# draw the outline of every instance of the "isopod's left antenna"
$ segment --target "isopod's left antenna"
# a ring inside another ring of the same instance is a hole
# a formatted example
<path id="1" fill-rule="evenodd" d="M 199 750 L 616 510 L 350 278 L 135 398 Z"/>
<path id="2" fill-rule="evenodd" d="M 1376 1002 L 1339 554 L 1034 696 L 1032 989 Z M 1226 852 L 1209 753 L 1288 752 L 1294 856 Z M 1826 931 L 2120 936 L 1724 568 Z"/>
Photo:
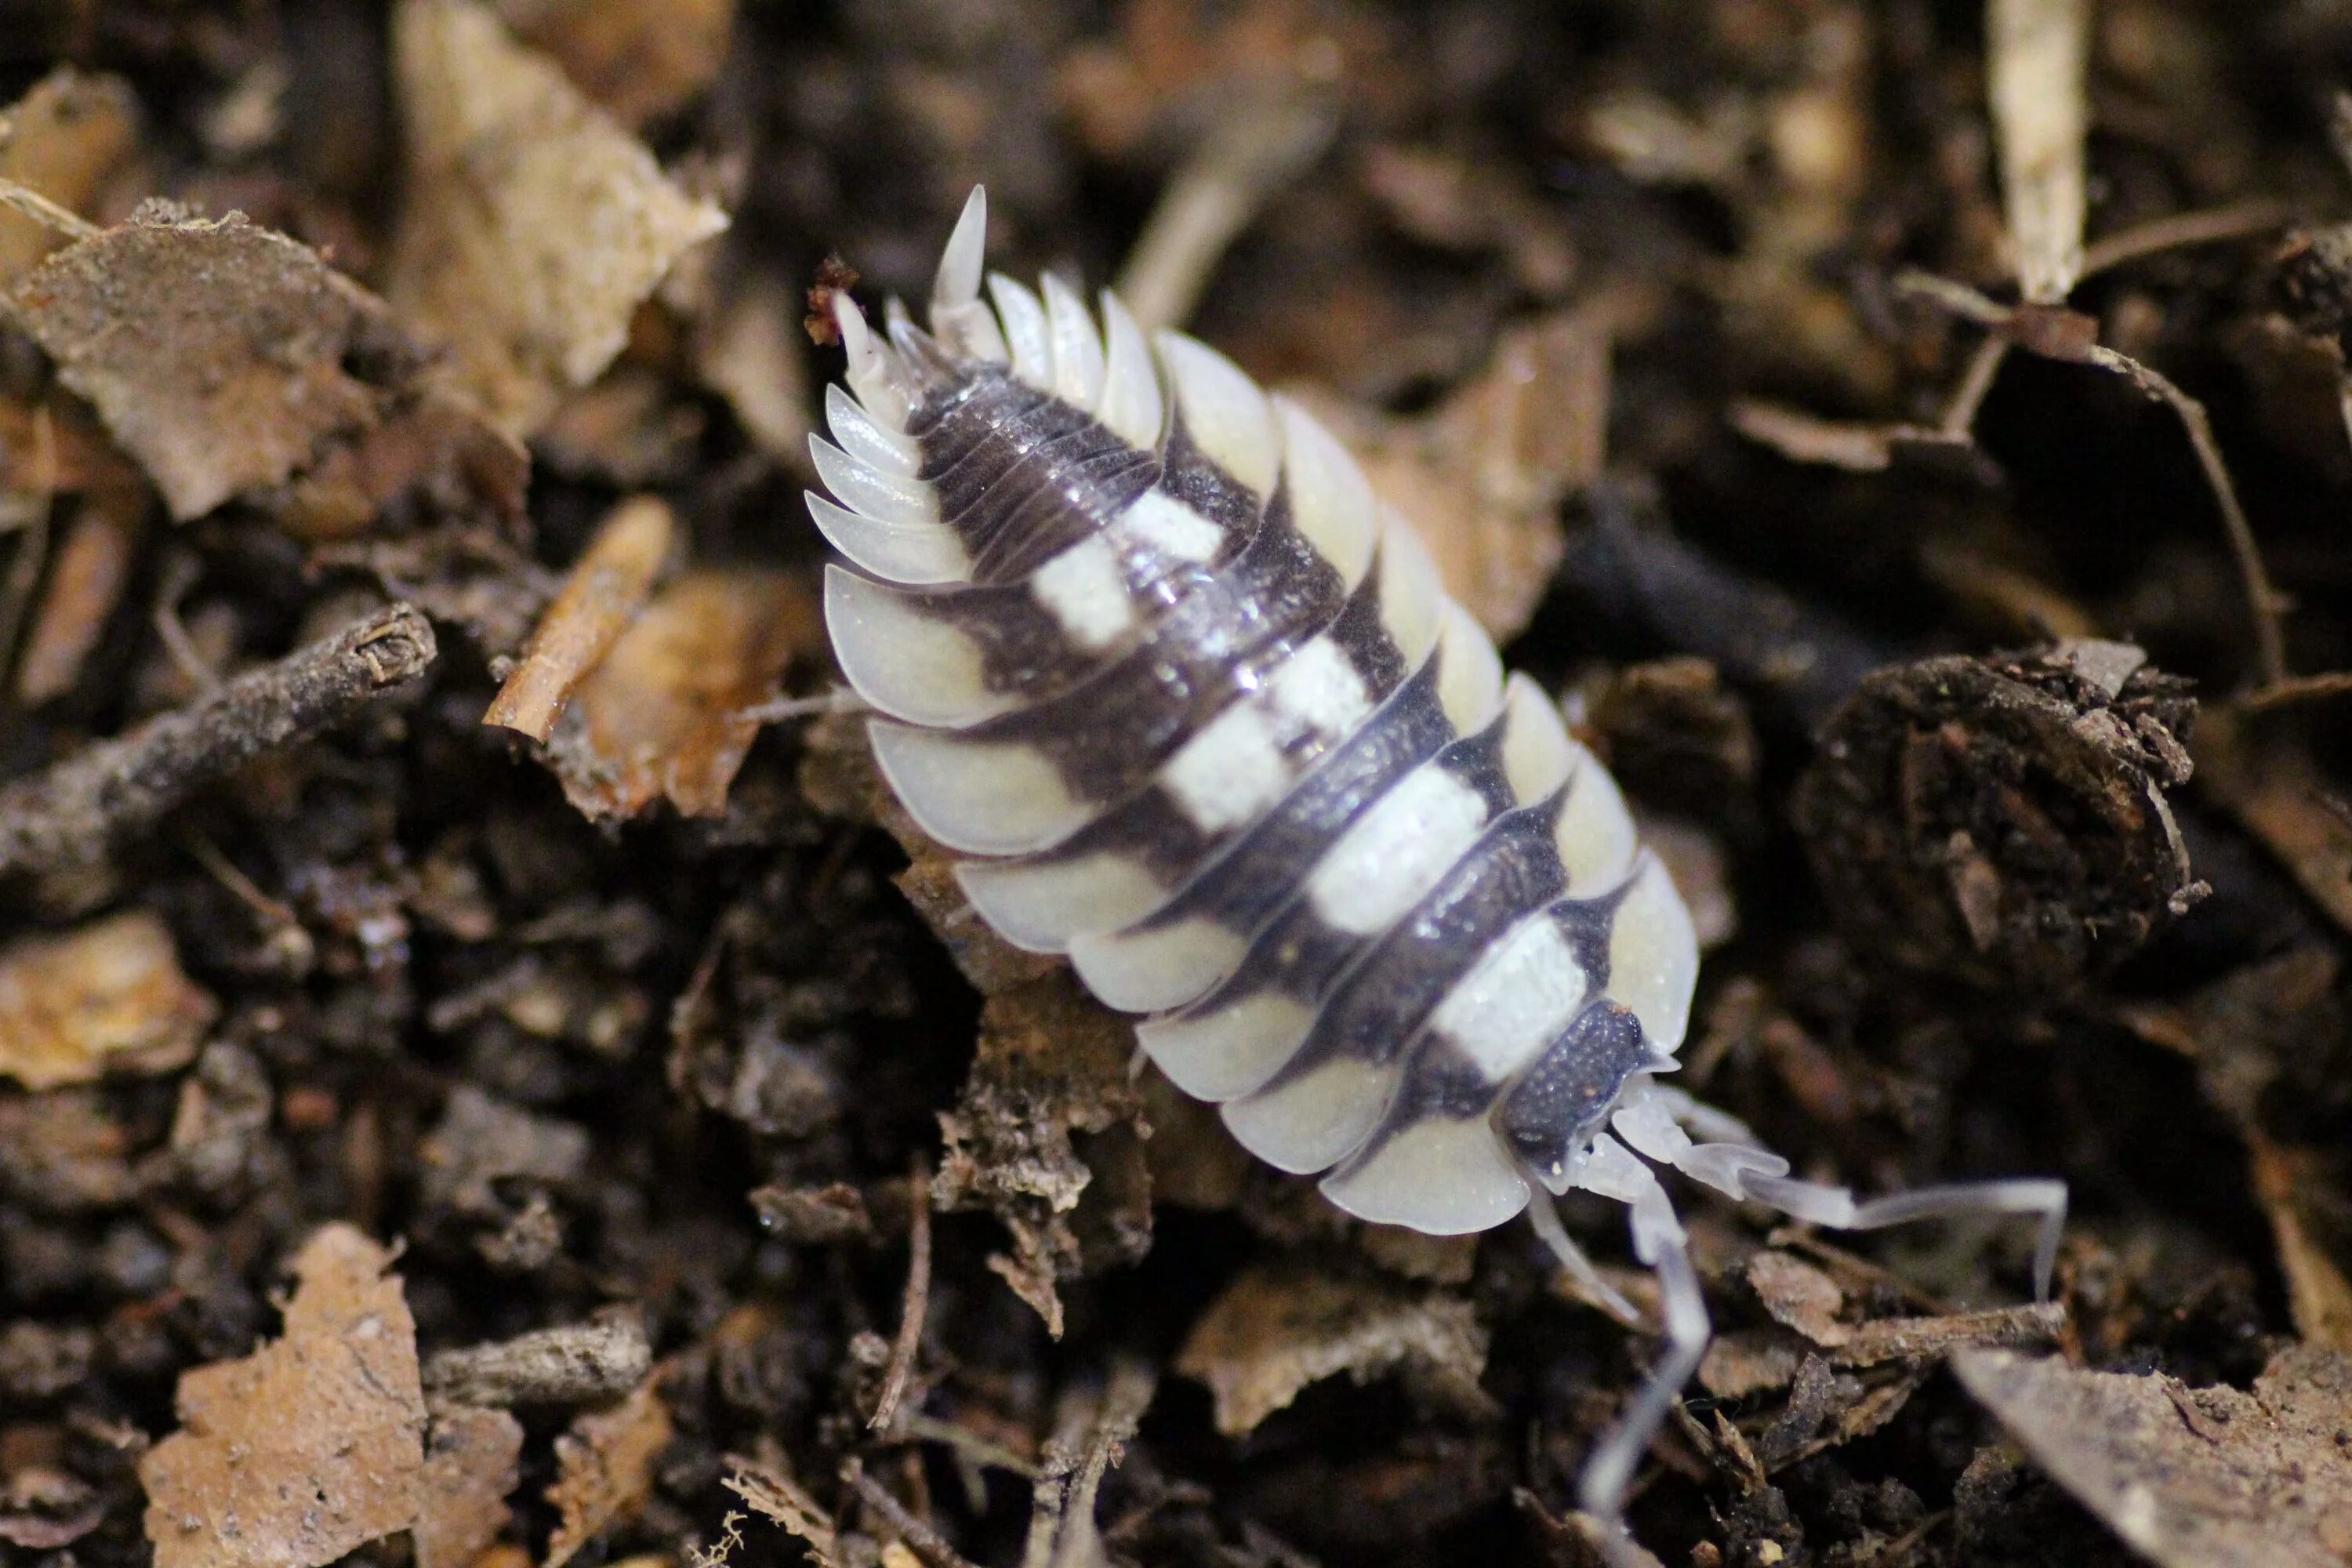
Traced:
<path id="1" fill-rule="evenodd" d="M 2047 1303 L 2068 1205 L 2066 1184 L 2053 1179 L 2012 1179 L 1931 1186 L 1858 1203 L 1849 1188 L 1785 1177 L 1748 1174 L 1745 1183 L 1748 1194 L 1800 1220 L 1838 1229 L 1857 1230 L 1882 1228 L 1924 1218 L 1996 1215 L 2033 1215 L 2041 1217 L 2032 1268 L 2036 1304 Z"/>
<path id="2" fill-rule="evenodd" d="M 1683 1389 L 1696 1372 L 1711 1337 L 1711 1324 L 1685 1232 L 1661 1184 L 1650 1169 L 1606 1134 L 1600 1137 L 1576 1184 L 1628 1204 L 1634 1253 L 1657 1279 L 1664 1315 L 1664 1352 L 1616 1424 L 1594 1448 L 1579 1480 L 1580 1506 L 1600 1526 L 1599 1546 L 1614 1568 L 1647 1568 L 1627 1531 L 1623 1512 L 1637 1465 Z"/>

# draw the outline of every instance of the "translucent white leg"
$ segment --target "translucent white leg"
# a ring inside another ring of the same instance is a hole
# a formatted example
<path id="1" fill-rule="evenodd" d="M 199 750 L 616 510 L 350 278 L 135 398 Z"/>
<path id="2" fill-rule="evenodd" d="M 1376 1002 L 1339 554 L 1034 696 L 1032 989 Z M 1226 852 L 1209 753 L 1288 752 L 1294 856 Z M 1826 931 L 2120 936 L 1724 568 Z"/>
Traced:
<path id="1" fill-rule="evenodd" d="M 1858 1203 L 1849 1188 L 1779 1176 L 1750 1175 L 1745 1183 L 1749 1196 L 1806 1222 L 1851 1230 L 1879 1228 L 1932 1216 L 1996 1214 L 2028 1214 L 2042 1216 L 2033 1265 L 2035 1301 L 2045 1302 L 2067 1208 L 2065 1184 L 2052 1179 L 2013 1179 L 1934 1186 Z"/>
<path id="2" fill-rule="evenodd" d="M 1528 1213 L 1533 1227 L 1569 1275 L 1581 1286 L 1589 1296 L 1626 1326 L 1639 1329 L 1643 1326 L 1639 1312 L 1626 1298 L 1600 1275 L 1588 1255 L 1568 1234 L 1549 1196 L 1538 1186 L 1532 1193 Z"/>
<path id="3" fill-rule="evenodd" d="M 1594 1448 L 1580 1480 L 1580 1505 L 1600 1523 L 1601 1548 L 1615 1568 L 1636 1568 L 1640 1562 L 1623 1523 L 1623 1508 L 1635 1468 L 1679 1394 L 1696 1371 L 1711 1336 L 1711 1325 L 1683 1230 L 1664 1191 L 1650 1170 L 1612 1138 L 1602 1134 L 1577 1184 L 1629 1204 L 1634 1253 L 1656 1274 L 1664 1313 L 1665 1351 L 1615 1426 Z"/>

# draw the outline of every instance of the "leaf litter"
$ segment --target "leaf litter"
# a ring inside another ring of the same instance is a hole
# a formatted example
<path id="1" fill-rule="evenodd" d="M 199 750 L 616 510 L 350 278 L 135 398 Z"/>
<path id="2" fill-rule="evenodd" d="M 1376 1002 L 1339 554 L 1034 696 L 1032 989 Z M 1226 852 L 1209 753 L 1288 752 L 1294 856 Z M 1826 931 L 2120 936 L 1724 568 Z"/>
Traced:
<path id="1" fill-rule="evenodd" d="M 1517 1232 L 1470 1243 L 1341 1222 L 1310 1189 L 1238 1158 L 1213 1114 L 1130 1074 L 1127 1026 L 971 914 L 946 858 L 877 788 L 859 714 L 829 686 L 799 507 L 816 389 L 838 368 L 795 323 L 815 286 L 919 299 L 940 234 L 974 179 L 993 197 L 992 254 L 1118 279 L 1272 381 L 1309 396 L 1375 469 L 1513 659 L 1580 706 L 1711 925 L 1687 1075 L 1776 1144 L 1875 1192 L 1972 1172 L 2055 1171 L 2080 1206 L 2062 1270 L 2066 1316 L 2007 1305 L 2017 1262 L 1966 1236 L 1873 1239 L 1881 1265 L 1698 1205 L 1690 1216 L 1722 1331 L 1636 1509 L 1662 1560 L 1917 1567 L 2127 1550 L 2232 1562 L 2343 1549 L 2306 1503 L 2352 1316 L 2345 1073 L 2341 300 L 2352 297 L 2326 105 L 2342 26 L 2309 6 L 2221 28 L 2155 0 L 1992 0 L 1980 16 L 1836 4 L 1776 11 L 1713 1 L 1606 27 L 1484 5 L 700 4 L 408 0 L 385 28 L 264 4 L 223 30 L 198 13 L 114 3 L 30 23 L 0 142 L 0 1541 L 106 1566 L 167 1555 L 148 1539 L 175 1383 L 288 1378 L 308 1274 L 274 1343 L 265 1294 L 272 1265 L 335 1217 L 404 1241 L 403 1298 L 429 1352 L 394 1429 L 408 1478 L 367 1519 L 430 1565 L 600 1552 L 674 1563 L 751 1553 L 737 1504 L 773 1516 L 822 1562 L 1296 1564 L 1492 1558 L 1589 1563 L 1570 1478 L 1652 1347 L 1538 1269 Z M 1602 1276 L 1650 1304 L 1599 1227 Z"/>

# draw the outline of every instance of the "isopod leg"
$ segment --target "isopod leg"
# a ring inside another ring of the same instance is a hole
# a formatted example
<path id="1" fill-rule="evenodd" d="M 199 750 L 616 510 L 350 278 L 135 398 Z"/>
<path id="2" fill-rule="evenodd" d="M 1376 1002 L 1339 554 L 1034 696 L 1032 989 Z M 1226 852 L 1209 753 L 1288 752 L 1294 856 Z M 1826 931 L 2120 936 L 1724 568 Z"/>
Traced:
<path id="1" fill-rule="evenodd" d="M 2052 1272 L 2067 1208 L 2067 1190 L 2063 1182 L 2044 1179 L 2017 1179 L 1933 1186 L 1859 1203 L 1848 1188 L 1784 1177 L 1750 1175 L 1744 1181 L 1748 1195 L 1803 1221 L 1840 1229 L 1874 1229 L 1933 1216 L 1997 1214 L 2031 1214 L 2042 1218 L 2034 1258 L 2034 1290 L 2037 1302 L 2048 1301 Z"/>
<path id="2" fill-rule="evenodd" d="M 1580 1184 L 1629 1204 L 1634 1252 L 1654 1272 L 1660 1288 L 1664 1321 L 1664 1351 L 1617 1423 L 1591 1452 L 1580 1480 L 1580 1506 L 1601 1525 L 1601 1547 L 1615 1568 L 1635 1568 L 1643 1562 L 1627 1531 L 1622 1513 L 1637 1465 L 1684 1388 L 1696 1372 L 1711 1336 L 1711 1324 L 1684 1232 L 1664 1189 L 1647 1168 L 1604 1135 Z"/>
<path id="3" fill-rule="evenodd" d="M 1584 1289 L 1591 1298 L 1629 1327 L 1643 1327 L 1643 1320 L 1634 1306 L 1600 1274 L 1590 1258 L 1567 1232 L 1549 1197 L 1539 1191 L 1532 1194 L 1528 1212 L 1532 1226 L 1566 1272 Z"/>

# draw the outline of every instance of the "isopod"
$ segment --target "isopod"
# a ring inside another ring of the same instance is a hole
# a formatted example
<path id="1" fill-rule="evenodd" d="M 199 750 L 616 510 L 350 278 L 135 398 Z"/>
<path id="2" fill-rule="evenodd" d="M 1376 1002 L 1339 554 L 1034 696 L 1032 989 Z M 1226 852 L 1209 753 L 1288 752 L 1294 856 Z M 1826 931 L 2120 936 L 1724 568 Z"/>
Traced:
<path id="1" fill-rule="evenodd" d="M 1544 1195 L 1587 1190 L 1627 1205 L 1633 1252 L 1660 1283 L 1664 1354 L 1583 1468 L 1580 1494 L 1615 1560 L 1633 1561 L 1622 1512 L 1636 1463 L 1700 1359 L 1711 1328 L 1683 1227 L 1654 1166 L 1824 1226 L 1866 1228 L 1959 1211 L 2041 1215 L 2034 1289 L 2044 1296 L 2066 1203 L 2063 1183 L 2028 1178 L 1934 1187 L 1862 1203 L 1847 1189 L 1796 1179 L 1737 1121 L 1665 1083 L 1685 1035 L 1698 961 L 1689 914 L 1658 859 L 1642 847 L 1618 788 L 1531 679 L 1505 673 L 1489 637 L 1447 595 L 1408 524 L 1379 502 L 1350 454 L 1306 414 L 1190 336 L 1145 332 L 1108 291 L 1097 321 L 1076 292 L 1049 274 L 1037 292 L 983 268 L 985 195 L 975 189 L 939 264 L 925 329 L 893 300 L 879 335 L 845 294 L 833 302 L 848 363 L 812 452 L 830 499 L 810 497 L 814 521 L 848 563 L 826 569 L 825 616 L 840 669 L 868 706 L 877 761 L 913 819 L 953 852 L 971 906 L 1012 943 L 1067 957 L 1096 997 L 1135 1015 L 1149 1058 L 1271 1165 L 1307 1174 L 1345 1212 L 1437 1235 L 1486 1231 L 1525 1211 L 1559 1263 L 1629 1321 L 1637 1315 L 1599 1276 Z"/>

